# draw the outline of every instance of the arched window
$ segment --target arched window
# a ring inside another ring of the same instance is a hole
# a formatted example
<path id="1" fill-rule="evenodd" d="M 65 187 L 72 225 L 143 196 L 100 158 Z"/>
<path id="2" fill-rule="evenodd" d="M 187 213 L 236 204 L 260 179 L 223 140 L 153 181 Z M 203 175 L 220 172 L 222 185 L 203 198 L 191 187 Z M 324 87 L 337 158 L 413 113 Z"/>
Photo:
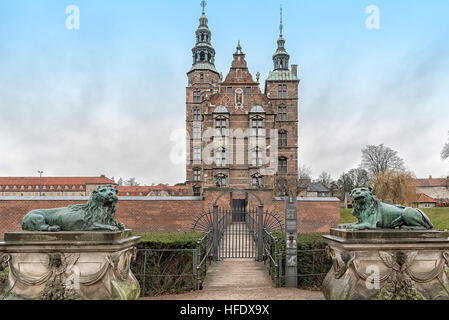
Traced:
<path id="1" fill-rule="evenodd" d="M 287 172 L 287 158 L 285 157 L 280 157 L 278 160 L 278 172 L 282 174 L 286 174 Z"/>
<path id="2" fill-rule="evenodd" d="M 288 142 L 287 137 L 287 131 L 283 130 L 280 130 L 278 135 L 279 141 L 279 147 L 287 147 Z"/>
<path id="3" fill-rule="evenodd" d="M 200 53 L 200 61 L 205 61 L 205 53 L 206 52 L 202 51 Z"/>
<path id="4" fill-rule="evenodd" d="M 215 152 L 215 163 L 217 167 L 225 167 L 227 164 L 226 149 L 224 148 L 218 148 Z"/>

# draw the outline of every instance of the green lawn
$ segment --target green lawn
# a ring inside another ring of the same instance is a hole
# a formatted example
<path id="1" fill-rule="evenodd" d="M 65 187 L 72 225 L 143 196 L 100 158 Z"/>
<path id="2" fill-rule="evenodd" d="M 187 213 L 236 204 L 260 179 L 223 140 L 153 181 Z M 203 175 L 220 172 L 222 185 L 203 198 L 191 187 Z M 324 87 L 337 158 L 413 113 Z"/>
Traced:
<path id="1" fill-rule="evenodd" d="M 449 208 L 425 208 L 427 209 L 422 208 L 422 209 L 430 219 L 434 225 L 435 229 L 442 230 L 449 230 Z M 356 218 L 352 214 L 352 209 L 341 209 L 341 223 L 351 223 L 356 222 Z"/>

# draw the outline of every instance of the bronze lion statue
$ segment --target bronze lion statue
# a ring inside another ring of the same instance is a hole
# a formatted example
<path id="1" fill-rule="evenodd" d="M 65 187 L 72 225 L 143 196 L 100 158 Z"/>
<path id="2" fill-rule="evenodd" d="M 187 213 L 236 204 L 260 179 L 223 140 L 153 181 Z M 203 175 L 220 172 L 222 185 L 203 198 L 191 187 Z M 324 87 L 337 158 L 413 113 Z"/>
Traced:
<path id="1" fill-rule="evenodd" d="M 118 191 L 113 186 L 99 186 L 92 194 L 87 204 L 76 205 L 72 205 L 63 208 L 47 209 L 39 209 L 31 211 L 22 219 L 22 229 L 25 231 L 49 231 L 53 232 L 62 231 L 115 231 L 124 230 L 124 225 L 120 223 L 116 223 L 114 219 L 115 217 Z"/>
<path id="2" fill-rule="evenodd" d="M 353 205 L 353 215 L 358 219 L 358 223 L 341 225 L 338 228 L 345 229 L 363 230 L 367 229 L 374 230 L 378 228 L 393 229 L 398 228 L 414 230 L 424 230 L 433 229 L 433 225 L 424 212 L 419 209 L 383 203 L 373 194 L 371 188 L 356 188 L 350 194 Z"/>

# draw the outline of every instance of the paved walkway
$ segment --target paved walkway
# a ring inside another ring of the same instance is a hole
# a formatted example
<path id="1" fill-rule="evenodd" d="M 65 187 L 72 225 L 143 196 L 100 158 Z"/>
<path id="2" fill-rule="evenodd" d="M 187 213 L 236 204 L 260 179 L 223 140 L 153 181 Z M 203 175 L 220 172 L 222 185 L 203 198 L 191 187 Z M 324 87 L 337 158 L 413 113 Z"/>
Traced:
<path id="1" fill-rule="evenodd" d="M 142 298 L 145 300 L 323 300 L 324 298 L 320 291 L 315 291 L 301 290 L 294 288 L 275 288 L 263 263 L 257 262 L 253 259 L 230 259 L 218 262 L 213 262 L 208 270 L 206 278 L 203 285 L 203 290 L 179 295 L 170 295 L 158 297 Z"/>

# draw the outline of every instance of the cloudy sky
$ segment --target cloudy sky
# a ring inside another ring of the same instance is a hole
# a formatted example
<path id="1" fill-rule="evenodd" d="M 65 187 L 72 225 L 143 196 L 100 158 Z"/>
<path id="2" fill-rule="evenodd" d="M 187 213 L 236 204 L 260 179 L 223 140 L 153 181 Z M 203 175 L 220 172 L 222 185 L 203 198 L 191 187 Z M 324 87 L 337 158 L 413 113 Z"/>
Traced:
<path id="1" fill-rule="evenodd" d="M 183 160 L 172 161 L 183 142 L 179 135 L 185 128 L 185 87 L 201 9 L 198 0 L 114 0 L 0 0 L 0 176 L 35 176 L 40 169 L 47 176 L 81 176 L 105 174 L 110 177 L 136 177 L 142 184 L 182 182 L 186 179 Z M 330 171 L 334 178 L 360 164 L 360 149 L 369 144 L 384 144 L 398 151 L 408 167 L 418 176 L 446 176 L 449 172 L 449 163 L 442 162 L 439 154 L 448 138 L 449 124 L 449 2 L 445 0 L 414 1 L 406 0 L 281 0 L 209 0 L 206 10 L 216 52 L 216 66 L 224 75 L 228 72 L 237 41 L 241 39 L 251 73 L 260 72 L 264 80 L 272 68 L 271 57 L 276 48 L 279 20 L 279 4 L 283 4 L 286 45 L 292 61 L 300 66 L 300 162 L 312 168 L 315 177 L 322 171 Z M 66 29 L 66 7 L 74 4 L 80 9 L 80 29 Z M 380 11 L 380 30 L 366 28 L 366 7 L 376 4 Z"/>

